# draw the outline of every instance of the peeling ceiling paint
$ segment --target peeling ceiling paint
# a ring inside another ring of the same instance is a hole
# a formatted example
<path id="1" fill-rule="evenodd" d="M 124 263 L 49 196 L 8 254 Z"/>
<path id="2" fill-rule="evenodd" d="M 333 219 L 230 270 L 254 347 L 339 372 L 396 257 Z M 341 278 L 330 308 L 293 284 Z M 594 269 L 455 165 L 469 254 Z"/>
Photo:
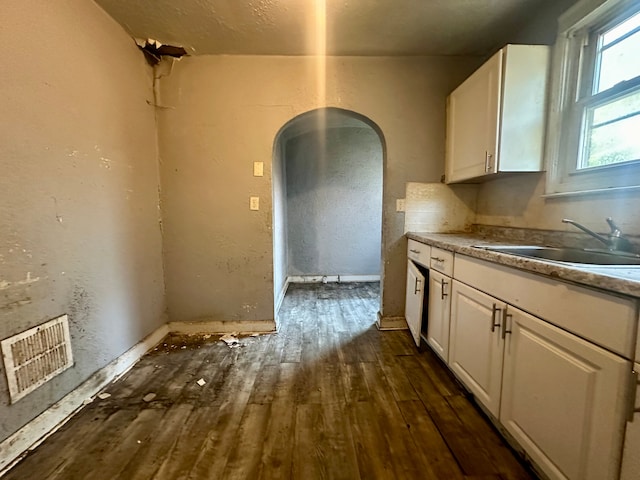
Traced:
<path id="1" fill-rule="evenodd" d="M 312 55 L 318 52 L 319 46 L 317 40 L 326 36 L 326 53 L 332 55 L 482 55 L 497 47 L 505 32 L 513 31 L 537 10 L 551 4 L 556 0 L 182 0 L 178 2 L 171 0 L 98 0 L 96 1 L 134 37 L 159 39 L 163 44 L 180 45 L 192 54 L 303 55 Z"/>

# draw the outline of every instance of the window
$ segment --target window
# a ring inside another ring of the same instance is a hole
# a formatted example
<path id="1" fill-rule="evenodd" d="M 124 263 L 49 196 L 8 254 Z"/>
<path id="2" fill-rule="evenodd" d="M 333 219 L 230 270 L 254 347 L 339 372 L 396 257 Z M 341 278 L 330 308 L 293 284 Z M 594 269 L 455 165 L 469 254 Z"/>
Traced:
<path id="1" fill-rule="evenodd" d="M 561 31 L 556 46 L 556 58 L 554 62 L 554 89 L 556 93 L 552 103 L 549 132 L 550 160 L 547 194 L 556 194 L 640 187 L 640 3 L 636 0 L 582 0 L 560 18 Z"/>

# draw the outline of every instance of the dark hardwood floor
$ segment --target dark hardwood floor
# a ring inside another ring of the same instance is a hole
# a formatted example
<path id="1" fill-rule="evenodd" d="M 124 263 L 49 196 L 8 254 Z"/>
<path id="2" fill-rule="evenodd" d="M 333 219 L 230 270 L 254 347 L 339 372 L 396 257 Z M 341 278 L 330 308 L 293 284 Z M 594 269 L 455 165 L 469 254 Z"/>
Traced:
<path id="1" fill-rule="evenodd" d="M 140 361 L 127 375 L 105 389 L 112 396 L 95 400 L 6 474 L 6 480 L 71 479 L 306 479 L 533 479 L 430 351 L 418 352 L 406 331 L 379 332 L 374 325 L 380 291 L 377 283 L 291 285 L 282 308 L 279 334 L 241 338 L 242 347 L 230 348 L 215 336 L 172 336 Z"/>

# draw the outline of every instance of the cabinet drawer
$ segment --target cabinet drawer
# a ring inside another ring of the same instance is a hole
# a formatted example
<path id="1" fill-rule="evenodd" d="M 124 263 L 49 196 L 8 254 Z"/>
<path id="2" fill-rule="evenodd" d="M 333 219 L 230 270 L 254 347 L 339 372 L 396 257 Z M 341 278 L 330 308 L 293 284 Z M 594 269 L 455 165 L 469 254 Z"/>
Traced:
<path id="1" fill-rule="evenodd" d="M 594 343 L 630 359 L 634 356 L 637 314 L 635 303 L 633 299 L 579 286 L 497 264 L 458 254 L 455 265 L 455 278 L 462 282 L 584 338 Z"/>
<path id="2" fill-rule="evenodd" d="M 429 269 L 430 262 L 431 250 L 430 246 L 416 241 L 409 238 L 408 243 L 408 258 L 421 265 Z"/>
<path id="3" fill-rule="evenodd" d="M 453 277 L 454 256 L 453 252 L 448 251 L 435 247 L 431 248 L 430 262 L 429 264 L 431 268 L 448 276 Z"/>

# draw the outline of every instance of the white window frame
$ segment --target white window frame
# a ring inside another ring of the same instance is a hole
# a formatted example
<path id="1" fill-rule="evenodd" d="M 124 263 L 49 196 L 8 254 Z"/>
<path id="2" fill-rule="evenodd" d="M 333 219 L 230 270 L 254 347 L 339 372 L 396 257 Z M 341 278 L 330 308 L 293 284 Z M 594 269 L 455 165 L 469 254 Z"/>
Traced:
<path id="1" fill-rule="evenodd" d="M 557 196 L 616 191 L 621 190 L 640 189 L 640 163 L 636 162 L 615 164 L 578 170 L 576 167 L 580 153 L 585 103 L 577 101 L 580 82 L 584 77 L 581 73 L 581 61 L 594 61 L 583 57 L 590 49 L 583 49 L 584 40 L 592 29 L 612 20 L 624 12 L 638 12 L 640 4 L 637 0 L 581 0 L 559 18 L 559 34 L 555 45 L 552 69 L 552 85 L 547 140 L 547 178 L 545 196 Z"/>

